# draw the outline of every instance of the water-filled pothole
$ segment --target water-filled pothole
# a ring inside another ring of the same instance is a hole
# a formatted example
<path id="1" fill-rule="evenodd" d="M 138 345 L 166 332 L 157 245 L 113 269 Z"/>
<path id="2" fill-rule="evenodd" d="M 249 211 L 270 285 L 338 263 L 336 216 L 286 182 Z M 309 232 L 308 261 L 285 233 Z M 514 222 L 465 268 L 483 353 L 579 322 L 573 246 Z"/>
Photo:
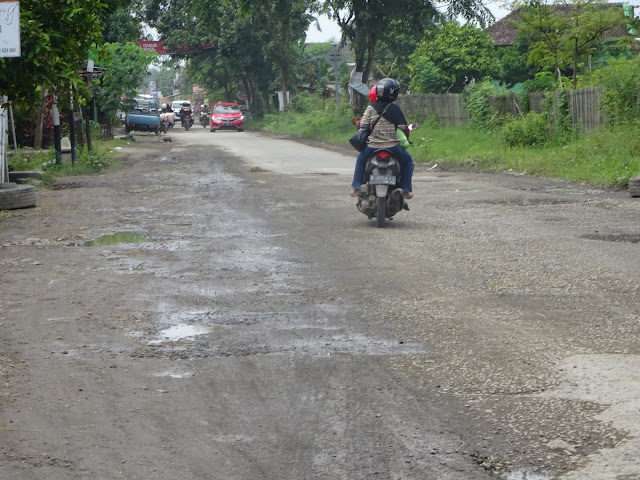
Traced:
<path id="1" fill-rule="evenodd" d="M 87 241 L 82 243 L 81 246 L 99 246 L 134 243 L 141 243 L 151 241 L 148 237 L 136 232 L 118 232 L 113 234 L 101 236 L 93 240 Z"/>
<path id="2" fill-rule="evenodd" d="M 179 325 L 175 325 L 160 332 L 155 340 L 150 341 L 149 344 L 159 344 L 166 341 L 173 342 L 184 339 L 193 340 L 195 336 L 202 335 L 209 333 L 214 329 L 212 327 L 193 325 L 188 325 L 183 324 Z"/>

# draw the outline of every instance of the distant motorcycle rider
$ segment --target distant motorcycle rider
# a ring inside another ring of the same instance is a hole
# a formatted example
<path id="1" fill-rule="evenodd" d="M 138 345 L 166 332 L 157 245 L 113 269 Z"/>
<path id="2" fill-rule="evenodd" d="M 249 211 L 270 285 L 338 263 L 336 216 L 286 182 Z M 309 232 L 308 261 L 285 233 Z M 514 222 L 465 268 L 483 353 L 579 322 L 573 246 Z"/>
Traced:
<path id="1" fill-rule="evenodd" d="M 359 123 L 359 128 L 369 128 L 386 107 L 385 113 L 376 124 L 368 139 L 368 146 L 357 156 L 352 188 L 351 196 L 358 196 L 360 192 L 360 187 L 364 182 L 364 178 L 367 161 L 377 149 L 387 149 L 399 161 L 401 168 L 401 186 L 405 200 L 413 197 L 412 190 L 412 178 L 414 167 L 413 159 L 409 153 L 399 145 L 399 139 L 396 132 L 399 128 L 409 138 L 409 129 L 405 118 L 399 106 L 393 103 L 397 98 L 401 85 L 395 80 L 388 77 L 379 81 L 375 87 L 375 100 L 365 111 Z M 373 95 L 369 96 L 373 101 Z"/>

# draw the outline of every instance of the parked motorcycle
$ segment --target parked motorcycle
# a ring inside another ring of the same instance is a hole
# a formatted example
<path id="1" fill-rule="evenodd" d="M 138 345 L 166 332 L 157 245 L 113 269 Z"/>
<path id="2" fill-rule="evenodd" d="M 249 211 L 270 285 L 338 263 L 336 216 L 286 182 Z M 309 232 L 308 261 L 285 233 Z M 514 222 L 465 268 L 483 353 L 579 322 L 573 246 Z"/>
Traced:
<path id="1" fill-rule="evenodd" d="M 190 107 L 186 108 L 182 108 L 181 113 L 181 121 L 182 127 L 183 127 L 188 131 L 190 127 L 194 124 L 192 109 Z"/>
<path id="2" fill-rule="evenodd" d="M 371 156 L 367 161 L 365 171 L 365 182 L 361 187 L 356 208 L 370 219 L 376 218 L 376 226 L 380 228 L 384 227 L 386 218 L 391 219 L 394 215 L 403 210 L 409 210 L 409 207 L 403 196 L 404 192 L 400 187 L 401 173 L 401 167 L 399 162 L 389 150 L 381 149 L 373 152 Z M 417 125 L 411 124 L 408 129 L 413 130 L 417 129 Z"/>

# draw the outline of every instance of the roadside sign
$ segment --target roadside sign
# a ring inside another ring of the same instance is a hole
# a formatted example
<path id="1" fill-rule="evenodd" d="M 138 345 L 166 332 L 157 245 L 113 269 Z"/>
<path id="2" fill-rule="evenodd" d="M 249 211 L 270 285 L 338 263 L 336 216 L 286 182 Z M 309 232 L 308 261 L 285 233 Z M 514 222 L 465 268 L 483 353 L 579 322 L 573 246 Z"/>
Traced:
<path id="1" fill-rule="evenodd" d="M 248 96 L 246 92 L 242 91 L 238 91 L 236 95 L 237 99 L 242 101 L 246 101 L 248 100 Z"/>
<path id="2" fill-rule="evenodd" d="M 333 48 L 330 52 L 326 54 L 324 58 L 326 62 L 330 64 L 335 70 L 345 61 L 343 55 L 337 48 Z"/>
<path id="3" fill-rule="evenodd" d="M 0 57 L 21 57 L 20 42 L 20 22 L 19 1 L 0 0 Z"/>

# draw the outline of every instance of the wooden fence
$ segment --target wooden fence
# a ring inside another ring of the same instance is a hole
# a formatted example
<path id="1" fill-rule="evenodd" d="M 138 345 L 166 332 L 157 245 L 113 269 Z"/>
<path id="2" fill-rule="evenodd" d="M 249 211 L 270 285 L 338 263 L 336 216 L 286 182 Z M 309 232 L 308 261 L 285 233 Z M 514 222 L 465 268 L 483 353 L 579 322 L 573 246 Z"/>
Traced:
<path id="1" fill-rule="evenodd" d="M 413 95 L 401 95 L 396 102 L 400 106 L 409 122 L 416 118 L 425 120 L 433 117 L 441 124 L 447 126 L 458 126 L 467 124 L 469 121 L 469 114 L 464 105 L 460 94 L 413 94 Z"/>
<path id="2" fill-rule="evenodd" d="M 587 132 L 595 130 L 604 124 L 605 118 L 600 107 L 603 91 L 601 87 L 592 87 L 568 91 L 569 112 L 570 111 L 574 130 L 581 130 Z"/>
<path id="3" fill-rule="evenodd" d="M 428 119 L 432 117 L 445 126 L 458 126 L 467 124 L 469 120 L 469 115 L 464 105 L 460 94 L 413 94 L 399 96 L 397 102 L 410 122 L 414 118 Z M 594 130 L 604 124 L 605 120 L 600 107 L 603 90 L 599 87 L 592 87 L 569 91 L 567 100 L 574 130 L 589 132 Z M 526 113 L 519 104 L 516 96 L 512 94 L 505 97 L 489 98 L 490 105 L 494 111 L 517 116 Z M 544 109 L 544 96 L 550 94 L 555 96 L 553 102 L 556 107 L 559 103 L 558 93 L 533 92 L 529 94 L 529 110 L 538 113 L 542 113 Z M 556 112 L 554 117 L 558 117 L 557 108 Z"/>

